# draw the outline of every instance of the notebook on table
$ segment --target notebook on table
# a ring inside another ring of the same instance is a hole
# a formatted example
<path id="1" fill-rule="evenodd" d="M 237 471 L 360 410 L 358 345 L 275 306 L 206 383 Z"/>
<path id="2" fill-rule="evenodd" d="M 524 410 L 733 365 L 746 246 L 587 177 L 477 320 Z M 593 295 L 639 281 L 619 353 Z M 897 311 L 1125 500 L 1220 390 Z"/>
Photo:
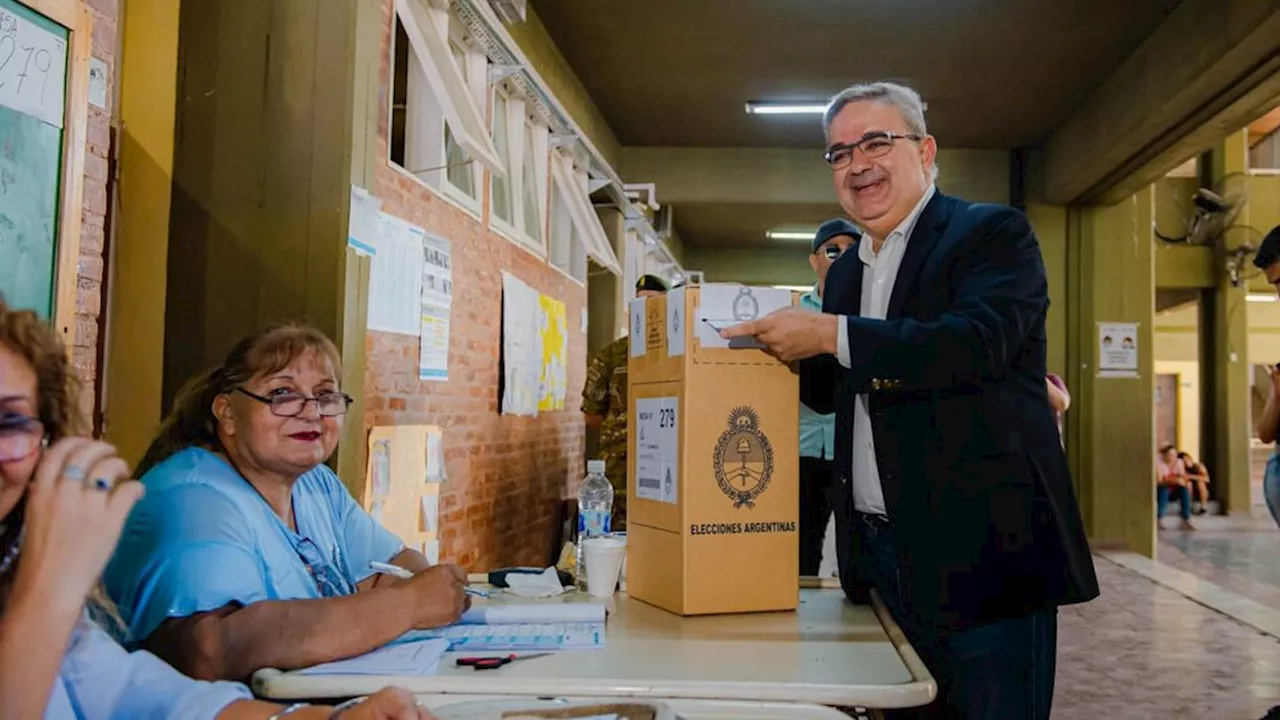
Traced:
<path id="1" fill-rule="evenodd" d="M 450 651 L 544 651 L 598 649 L 605 645 L 605 607 L 597 603 L 531 603 L 476 606 L 466 612 L 458 623 L 444 628 L 411 631 L 397 639 L 396 644 L 427 639 L 447 639 Z"/>

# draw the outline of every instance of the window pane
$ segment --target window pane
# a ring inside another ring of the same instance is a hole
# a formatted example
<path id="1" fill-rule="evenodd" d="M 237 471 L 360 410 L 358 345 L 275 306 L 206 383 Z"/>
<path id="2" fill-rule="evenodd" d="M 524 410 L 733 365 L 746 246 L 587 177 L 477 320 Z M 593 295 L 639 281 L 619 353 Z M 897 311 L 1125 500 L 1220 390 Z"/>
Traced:
<path id="1" fill-rule="evenodd" d="M 491 175 L 492 209 L 494 216 L 508 223 L 512 222 L 510 202 L 510 173 L 514 171 L 510 166 L 510 156 L 507 133 L 508 113 L 508 103 L 506 97 L 500 93 L 495 93 L 494 104 L 493 135 L 496 149 L 508 172 L 501 176 Z"/>
<path id="2" fill-rule="evenodd" d="M 466 67 L 465 53 L 462 48 L 450 38 L 449 47 L 454 59 L 455 64 L 464 78 L 467 76 Z"/>
<path id="3" fill-rule="evenodd" d="M 567 203 L 561 188 L 558 183 L 552 183 L 552 195 L 549 238 L 549 256 L 552 264 L 566 272 L 570 272 L 572 238 L 574 230 Z"/>
<path id="4" fill-rule="evenodd" d="M 542 210 L 538 192 L 537 164 L 534 154 L 537 150 L 531 127 L 526 127 L 525 138 L 526 148 L 523 171 L 523 200 L 524 232 L 539 243 L 543 242 L 541 215 Z"/>
<path id="5" fill-rule="evenodd" d="M 450 184 L 470 196 L 475 198 L 475 193 L 472 164 L 463 148 L 458 144 L 447 124 L 445 124 L 445 149 L 447 169 L 447 178 Z"/>

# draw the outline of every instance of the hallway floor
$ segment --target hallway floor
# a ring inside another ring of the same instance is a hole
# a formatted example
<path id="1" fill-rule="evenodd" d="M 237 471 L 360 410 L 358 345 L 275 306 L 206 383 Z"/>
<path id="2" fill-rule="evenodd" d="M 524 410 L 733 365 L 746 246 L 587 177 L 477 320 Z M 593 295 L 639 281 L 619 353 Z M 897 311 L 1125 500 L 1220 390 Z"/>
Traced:
<path id="1" fill-rule="evenodd" d="M 1280 700 L 1280 535 L 1264 510 L 1250 518 L 1197 518 L 1198 532 L 1161 531 L 1157 563 L 1129 554 L 1109 554 L 1096 558 L 1103 595 L 1091 604 L 1062 609 L 1057 689 L 1055 693 L 1055 720 L 1141 720 L 1171 718 L 1226 720 L 1258 720 Z"/>

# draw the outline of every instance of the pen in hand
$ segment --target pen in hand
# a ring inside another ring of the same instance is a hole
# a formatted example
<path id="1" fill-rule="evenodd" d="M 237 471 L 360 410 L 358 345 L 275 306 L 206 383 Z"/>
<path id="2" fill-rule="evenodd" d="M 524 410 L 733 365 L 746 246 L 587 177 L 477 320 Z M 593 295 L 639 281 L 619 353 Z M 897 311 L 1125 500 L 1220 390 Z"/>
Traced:
<path id="1" fill-rule="evenodd" d="M 374 561 L 370 563 L 370 569 L 377 573 L 389 575 L 402 579 L 411 579 L 414 575 L 412 572 L 404 568 L 391 564 Z M 477 597 L 488 598 L 490 595 L 488 591 L 483 590 L 469 586 L 464 586 L 463 589 L 466 594 Z"/>

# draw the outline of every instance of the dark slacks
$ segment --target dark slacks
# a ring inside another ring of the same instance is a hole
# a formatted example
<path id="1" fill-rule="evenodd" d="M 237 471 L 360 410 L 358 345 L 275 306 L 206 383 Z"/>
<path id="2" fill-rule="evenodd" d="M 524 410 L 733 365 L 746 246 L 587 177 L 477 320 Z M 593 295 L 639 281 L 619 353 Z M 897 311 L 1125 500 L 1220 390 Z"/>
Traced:
<path id="1" fill-rule="evenodd" d="M 865 574 L 939 685 L 938 699 L 927 708 L 891 715 L 896 718 L 944 718 L 948 720 L 1049 720 L 1056 668 L 1057 608 L 1041 610 L 1018 617 L 1003 619 L 957 631 L 946 630 L 921 621 L 903 591 L 903 582 L 888 523 L 881 518 L 854 512 L 849 514 L 855 531 L 861 535 Z"/>
<path id="2" fill-rule="evenodd" d="M 810 457 L 800 457 L 799 520 L 799 568 L 801 576 L 816 576 L 820 569 L 825 531 L 832 515 L 835 490 L 833 486 L 834 476 L 834 461 Z"/>

